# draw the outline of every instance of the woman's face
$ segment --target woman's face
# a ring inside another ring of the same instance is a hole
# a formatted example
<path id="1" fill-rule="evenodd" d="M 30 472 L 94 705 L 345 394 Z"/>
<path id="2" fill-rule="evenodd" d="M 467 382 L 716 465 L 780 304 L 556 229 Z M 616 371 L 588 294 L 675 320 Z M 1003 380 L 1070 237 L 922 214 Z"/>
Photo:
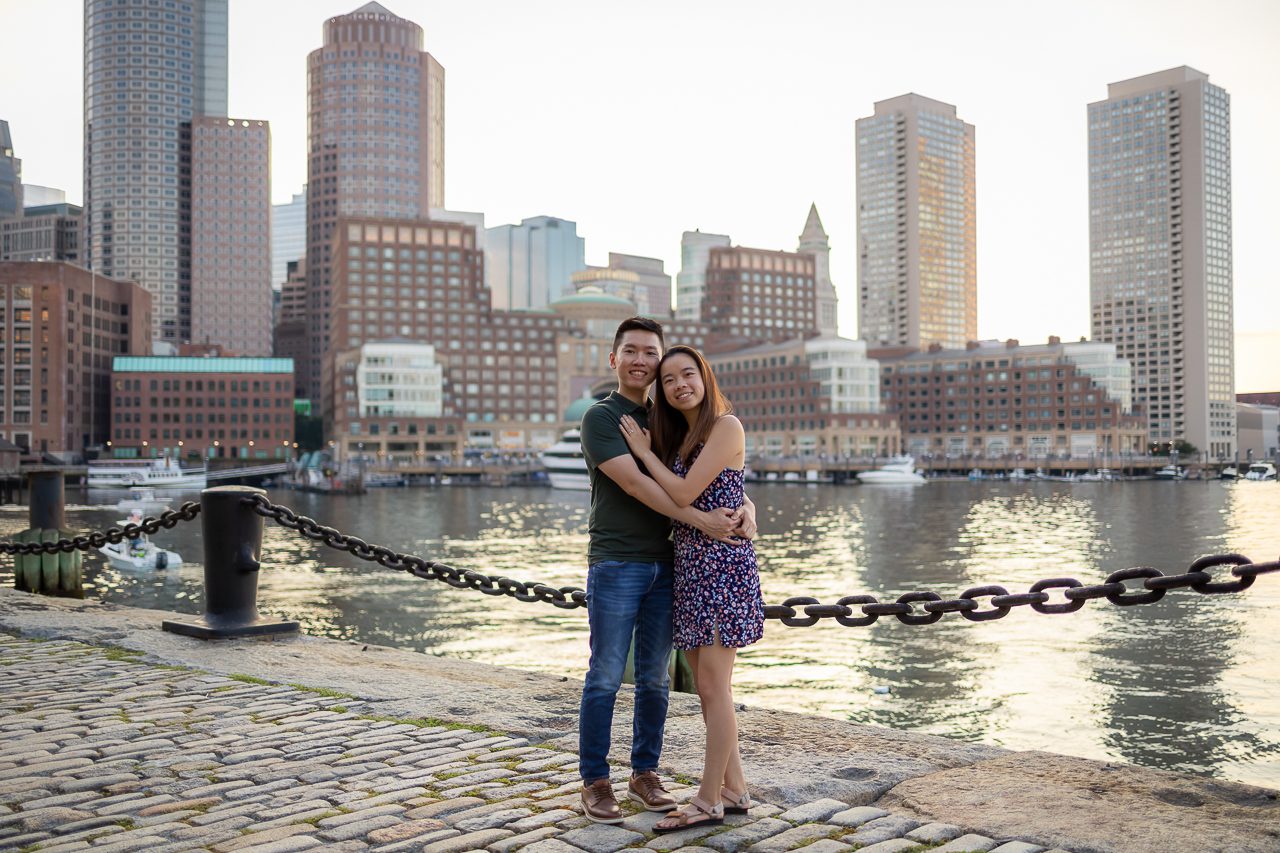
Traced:
<path id="1" fill-rule="evenodd" d="M 705 387 L 697 365 L 691 357 L 682 352 L 670 357 L 661 365 L 659 378 L 665 398 L 672 407 L 681 412 L 695 410 L 702 404 L 705 394 Z"/>

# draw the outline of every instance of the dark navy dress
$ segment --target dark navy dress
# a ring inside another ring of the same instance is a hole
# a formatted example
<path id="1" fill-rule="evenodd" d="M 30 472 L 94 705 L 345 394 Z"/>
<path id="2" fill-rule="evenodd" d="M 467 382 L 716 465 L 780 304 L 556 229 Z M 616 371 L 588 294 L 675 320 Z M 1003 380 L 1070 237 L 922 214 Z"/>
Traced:
<path id="1" fill-rule="evenodd" d="M 695 528 L 678 522 L 674 526 L 675 561 L 674 604 L 674 644 L 678 649 L 687 650 L 713 645 L 717 629 L 721 646 L 740 649 L 757 641 L 763 636 L 763 603 L 753 543 L 729 544 L 712 540 Z M 709 511 L 721 507 L 735 509 L 743 505 L 743 471 L 725 468 L 693 503 L 698 510 Z M 685 477 L 702 449 L 700 444 L 687 464 L 677 455 L 672 467 L 677 476 Z"/>

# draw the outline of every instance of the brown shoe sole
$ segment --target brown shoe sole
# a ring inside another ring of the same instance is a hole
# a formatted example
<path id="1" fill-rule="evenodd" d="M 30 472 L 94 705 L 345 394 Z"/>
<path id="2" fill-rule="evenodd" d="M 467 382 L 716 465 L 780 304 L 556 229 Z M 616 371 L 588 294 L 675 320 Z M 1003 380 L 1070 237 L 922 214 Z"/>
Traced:
<path id="1" fill-rule="evenodd" d="M 678 804 L 674 802 L 668 805 L 652 806 L 646 803 L 642 797 L 629 789 L 628 794 L 628 798 L 641 804 L 647 811 L 665 813 L 674 810 Z"/>

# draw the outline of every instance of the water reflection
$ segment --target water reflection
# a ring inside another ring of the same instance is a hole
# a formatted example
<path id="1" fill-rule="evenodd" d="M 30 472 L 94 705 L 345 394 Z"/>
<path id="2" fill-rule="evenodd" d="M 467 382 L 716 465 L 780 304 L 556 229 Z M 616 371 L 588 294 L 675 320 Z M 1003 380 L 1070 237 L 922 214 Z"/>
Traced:
<path id="1" fill-rule="evenodd" d="M 1036 748 L 1280 785 L 1280 585 L 1270 576 L 1242 595 L 1209 597 L 1178 590 L 1156 605 L 1124 608 L 1093 602 L 1075 614 L 1048 616 L 1021 607 L 1000 621 L 978 624 L 951 615 L 933 626 L 906 626 L 889 617 L 863 629 L 824 623 L 805 629 L 769 623 L 764 640 L 741 655 L 737 693 L 744 702 L 1022 748 Z M 1043 577 L 1070 576 L 1094 584 L 1119 567 L 1151 565 L 1173 574 L 1201 554 L 1234 550 L 1262 560 L 1280 555 L 1280 488 L 1272 484 L 1165 483 L 1081 484 L 938 482 L 914 489 L 771 485 L 753 488 L 761 519 L 759 550 L 766 601 L 807 594 L 831 603 L 845 594 L 871 593 L 884 601 L 921 588 L 952 596 L 975 584 L 996 583 L 1018 592 Z M 259 600 L 264 612 L 300 621 L 307 632 L 578 677 L 585 669 L 585 614 L 459 590 L 368 564 L 268 523 Z M 552 584 L 581 586 L 585 575 L 587 495 L 545 489 L 444 488 L 380 490 L 358 498 L 274 493 L 298 512 L 374 542 L 467 568 Z M 199 525 L 184 524 L 155 538 L 190 561 L 174 571 L 130 575 L 91 557 L 85 570 L 88 596 L 131 605 L 196 613 L 202 608 Z M 119 522 L 118 493 L 68 493 L 68 522 L 79 529 L 98 528 Z M 26 527 L 26 508 L 0 508 L 0 534 Z"/>

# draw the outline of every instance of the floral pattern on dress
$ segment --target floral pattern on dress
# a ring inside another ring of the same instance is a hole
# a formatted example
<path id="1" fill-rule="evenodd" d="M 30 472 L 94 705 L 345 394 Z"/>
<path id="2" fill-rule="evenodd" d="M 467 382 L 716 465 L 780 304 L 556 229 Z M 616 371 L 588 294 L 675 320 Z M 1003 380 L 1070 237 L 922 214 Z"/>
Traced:
<path id="1" fill-rule="evenodd" d="M 711 539 L 695 528 L 678 522 L 674 526 L 674 643 L 677 649 L 686 650 L 713 645 L 718 628 L 721 646 L 740 649 L 757 641 L 763 636 L 764 612 L 756 556 L 752 542 L 729 544 Z M 743 471 L 725 468 L 693 503 L 698 510 L 709 511 L 721 507 L 735 509 L 743 505 Z M 685 477 L 703 448 L 699 444 L 687 464 L 677 455 L 671 468 L 678 476 Z"/>

